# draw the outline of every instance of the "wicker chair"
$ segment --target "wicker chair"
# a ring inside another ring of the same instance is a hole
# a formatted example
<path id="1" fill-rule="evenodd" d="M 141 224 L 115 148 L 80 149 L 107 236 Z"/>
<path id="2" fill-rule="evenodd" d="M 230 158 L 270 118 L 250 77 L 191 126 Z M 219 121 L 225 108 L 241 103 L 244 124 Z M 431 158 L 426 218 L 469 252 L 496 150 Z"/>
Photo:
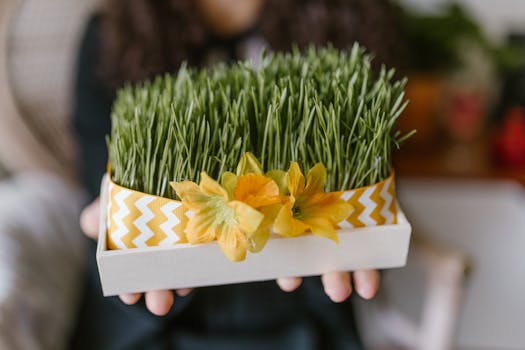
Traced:
<path id="1" fill-rule="evenodd" d="M 61 349 L 66 347 L 74 323 L 83 273 L 84 241 L 77 222 L 83 200 L 82 192 L 74 185 L 74 144 L 68 123 L 70 119 L 69 100 L 72 67 L 79 35 L 84 27 L 83 22 L 89 12 L 89 1 L 71 2 L 66 0 L 42 1 L 26 1 L 0 0 L 0 163 L 10 176 L 0 181 L 0 283 L 0 348 L 5 350 L 18 349 Z"/>

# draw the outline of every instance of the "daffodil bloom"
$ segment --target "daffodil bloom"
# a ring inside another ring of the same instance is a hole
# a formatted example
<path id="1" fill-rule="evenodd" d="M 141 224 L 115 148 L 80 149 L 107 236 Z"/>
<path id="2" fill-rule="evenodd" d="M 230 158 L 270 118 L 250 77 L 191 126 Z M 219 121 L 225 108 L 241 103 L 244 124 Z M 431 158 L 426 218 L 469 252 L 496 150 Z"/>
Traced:
<path id="1" fill-rule="evenodd" d="M 241 159 L 237 168 L 237 174 L 229 172 L 224 173 L 222 180 L 222 184 L 229 194 L 231 198 L 245 203 L 261 212 L 264 216 L 263 220 L 256 231 L 247 235 L 248 241 L 248 249 L 252 252 L 258 252 L 264 247 L 270 235 L 270 229 L 281 206 L 281 191 L 277 183 L 280 177 L 284 178 L 286 172 L 280 171 L 274 171 L 264 176 L 261 164 L 252 153 L 245 153 Z"/>
<path id="2" fill-rule="evenodd" d="M 314 234 L 338 241 L 335 230 L 338 223 L 349 215 L 351 206 L 340 198 L 341 192 L 324 192 L 326 170 L 320 162 L 308 172 L 306 183 L 297 163 L 292 162 L 289 171 L 273 170 L 264 174 L 260 162 L 250 153 L 246 153 L 240 160 L 236 174 L 227 171 L 222 178 L 222 186 L 203 172 L 200 184 L 189 181 L 171 183 L 183 204 L 191 213 L 185 231 L 188 241 L 192 244 L 205 243 L 216 240 L 226 256 L 233 261 L 240 261 L 245 259 L 247 249 L 253 252 L 260 251 L 267 242 L 272 224 L 275 232 L 284 236 L 298 236 L 309 230 Z"/>
<path id="3" fill-rule="evenodd" d="M 216 240 L 227 258 L 233 261 L 240 261 L 245 259 L 248 243 L 247 235 L 253 234 L 264 219 L 264 215 L 249 205 L 237 200 L 232 200 L 225 189 L 203 171 L 200 185 L 190 181 L 176 182 L 170 183 L 186 208 L 191 211 L 191 216 L 186 227 L 187 240 L 192 244 L 204 243 Z"/>
<path id="4" fill-rule="evenodd" d="M 317 164 L 308 172 L 306 182 L 297 162 L 292 162 L 286 176 L 286 182 L 289 193 L 289 197 L 278 213 L 273 228 L 275 232 L 281 235 L 293 237 L 300 235 L 309 230 L 316 235 L 328 238 L 338 242 L 338 238 L 336 232 L 337 224 L 348 216 L 351 210 L 351 206 L 341 199 L 341 192 L 324 192 L 326 177 L 326 168 L 320 163 Z"/>

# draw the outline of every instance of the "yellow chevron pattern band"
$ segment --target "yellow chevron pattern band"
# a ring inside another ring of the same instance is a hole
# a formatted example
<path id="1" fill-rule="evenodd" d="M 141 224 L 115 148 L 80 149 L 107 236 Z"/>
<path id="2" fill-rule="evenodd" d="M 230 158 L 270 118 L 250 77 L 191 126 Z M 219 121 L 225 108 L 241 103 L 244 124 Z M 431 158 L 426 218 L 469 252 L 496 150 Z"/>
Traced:
<path id="1" fill-rule="evenodd" d="M 125 188 L 109 181 L 107 213 L 107 245 L 110 250 L 170 245 L 187 242 L 184 231 L 191 212 L 178 201 L 156 196 Z M 342 199 L 352 205 L 353 210 L 347 219 L 339 223 L 341 229 L 390 224 L 397 224 L 397 207 L 395 197 L 395 179 L 393 174 L 383 181 L 373 185 L 343 192 Z"/>
<path id="2" fill-rule="evenodd" d="M 187 242 L 184 232 L 188 219 L 187 212 L 181 202 L 128 189 L 109 181 L 107 215 L 108 221 L 107 245 L 109 249 L 122 249 L 164 245 Z"/>
<path id="3" fill-rule="evenodd" d="M 353 209 L 348 218 L 338 224 L 342 228 L 353 228 L 391 224 L 397 224 L 397 209 L 395 193 L 395 177 L 393 172 L 388 178 L 376 184 L 369 186 L 343 192 L 342 198 L 352 205 Z"/>

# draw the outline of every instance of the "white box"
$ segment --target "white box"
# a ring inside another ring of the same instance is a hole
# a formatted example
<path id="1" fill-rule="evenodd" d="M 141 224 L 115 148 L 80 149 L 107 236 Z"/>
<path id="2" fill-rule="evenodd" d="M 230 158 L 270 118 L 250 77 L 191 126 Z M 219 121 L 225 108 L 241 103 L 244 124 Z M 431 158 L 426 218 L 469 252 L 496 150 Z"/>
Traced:
<path id="1" fill-rule="evenodd" d="M 246 260 L 239 262 L 232 262 L 226 258 L 216 242 L 197 245 L 179 244 L 167 247 L 136 248 L 125 250 L 108 250 L 106 244 L 106 219 L 107 187 L 104 180 L 101 193 L 101 211 L 99 236 L 96 256 L 104 296 L 155 290 L 208 286 L 275 279 L 279 277 L 319 275 L 331 271 L 352 271 L 364 269 L 381 269 L 405 266 L 410 241 L 411 227 L 403 213 L 398 211 L 397 224 L 368 227 L 338 231 L 339 244 L 325 238 L 318 237 L 310 234 L 292 238 L 286 238 L 276 235 L 271 237 L 261 252 L 247 255 Z"/>

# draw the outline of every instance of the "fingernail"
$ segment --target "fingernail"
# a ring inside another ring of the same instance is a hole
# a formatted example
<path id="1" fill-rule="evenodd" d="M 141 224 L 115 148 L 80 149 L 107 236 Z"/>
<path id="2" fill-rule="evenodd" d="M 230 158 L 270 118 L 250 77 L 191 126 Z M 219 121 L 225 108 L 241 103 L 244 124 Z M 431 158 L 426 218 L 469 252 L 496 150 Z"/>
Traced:
<path id="1" fill-rule="evenodd" d="M 278 278 L 277 283 L 282 290 L 286 292 L 292 292 L 296 290 L 301 284 L 303 279 L 299 278 Z"/>
<path id="2" fill-rule="evenodd" d="M 344 302 L 351 294 L 351 288 L 349 287 L 344 287 L 342 288 L 325 288 L 325 292 L 333 302 L 338 303 Z"/>
<path id="3" fill-rule="evenodd" d="M 192 290 L 191 288 L 184 288 L 182 289 L 178 289 L 175 291 L 178 296 L 180 297 L 184 297 L 190 294 Z"/>
<path id="4" fill-rule="evenodd" d="M 127 305 L 132 305 L 136 303 L 140 298 L 140 294 L 123 294 L 119 296 L 122 302 Z"/>

